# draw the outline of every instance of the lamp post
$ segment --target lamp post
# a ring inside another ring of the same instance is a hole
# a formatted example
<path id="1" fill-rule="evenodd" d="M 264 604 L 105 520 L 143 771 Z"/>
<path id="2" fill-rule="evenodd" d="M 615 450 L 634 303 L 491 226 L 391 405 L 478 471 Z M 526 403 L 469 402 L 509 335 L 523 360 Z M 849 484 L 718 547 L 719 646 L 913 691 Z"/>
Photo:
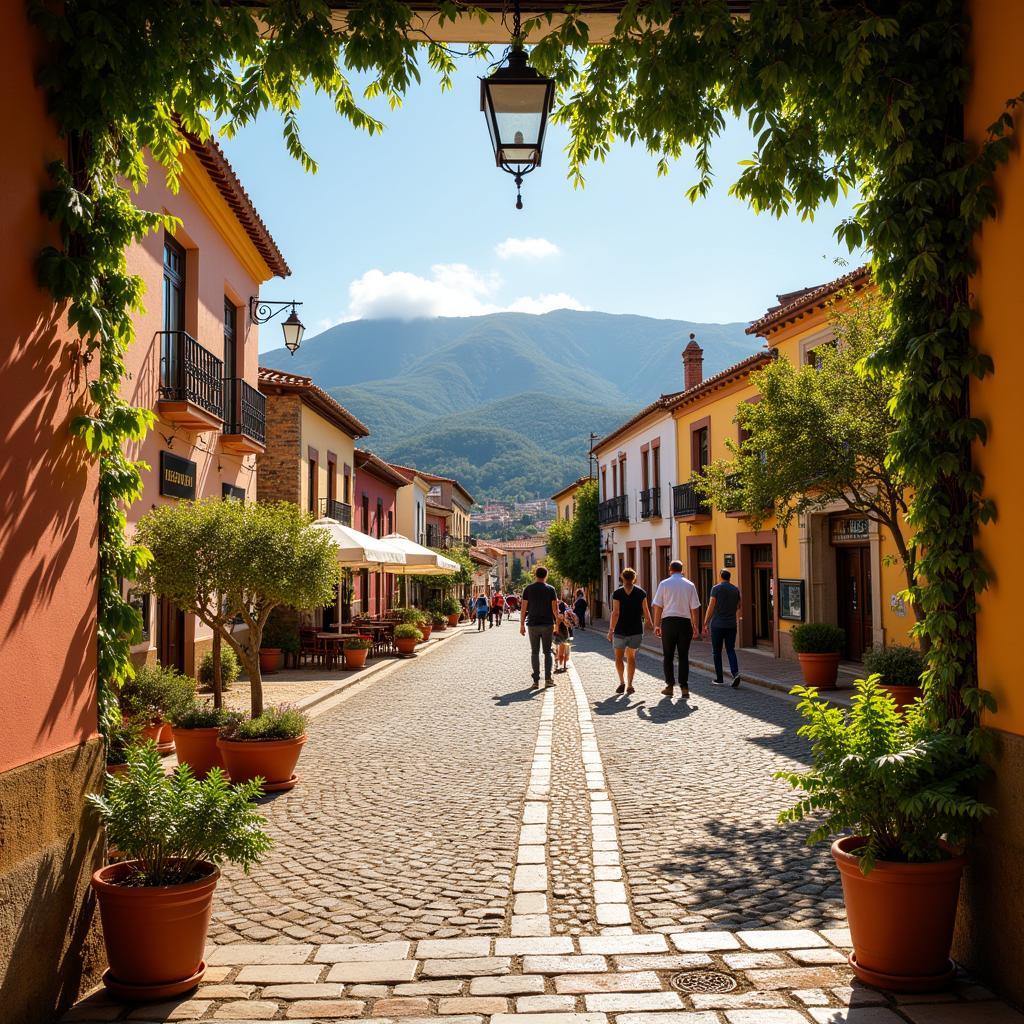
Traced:
<path id="1" fill-rule="evenodd" d="M 291 312 L 282 325 L 285 346 L 293 356 L 300 346 L 305 328 L 297 313 L 296 307 L 302 303 L 294 300 L 282 301 L 273 301 L 261 300 L 254 296 L 250 298 L 249 306 L 251 318 L 254 323 L 261 324 L 269 321 L 289 307 Z"/>
<path id="2" fill-rule="evenodd" d="M 522 209 L 521 188 L 523 177 L 540 166 L 548 116 L 553 104 L 554 81 L 542 75 L 529 65 L 522 38 L 519 3 L 515 1 L 512 44 L 506 59 L 489 78 L 481 78 L 481 110 L 485 113 L 497 166 L 513 176 L 517 189 L 516 209 Z"/>

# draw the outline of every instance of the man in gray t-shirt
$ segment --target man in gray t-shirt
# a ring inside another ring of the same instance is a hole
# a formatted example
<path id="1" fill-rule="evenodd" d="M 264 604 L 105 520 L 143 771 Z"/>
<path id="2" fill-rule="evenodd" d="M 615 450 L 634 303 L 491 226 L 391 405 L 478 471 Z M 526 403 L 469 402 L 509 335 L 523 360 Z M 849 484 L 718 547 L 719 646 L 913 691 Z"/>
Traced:
<path id="1" fill-rule="evenodd" d="M 741 600 L 740 590 L 730 582 L 731 573 L 724 569 L 720 572 L 721 582 L 712 588 L 705 618 L 705 630 L 710 632 L 715 673 L 714 685 L 724 686 L 723 672 L 722 649 L 724 645 L 728 657 L 733 687 L 738 687 L 741 680 L 735 648 L 737 629 Z"/>

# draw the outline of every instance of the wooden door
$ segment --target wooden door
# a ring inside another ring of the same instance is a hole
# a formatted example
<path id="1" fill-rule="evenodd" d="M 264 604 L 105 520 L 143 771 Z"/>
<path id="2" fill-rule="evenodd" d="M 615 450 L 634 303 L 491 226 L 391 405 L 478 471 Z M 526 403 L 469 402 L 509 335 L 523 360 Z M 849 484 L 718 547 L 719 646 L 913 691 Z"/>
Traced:
<path id="1" fill-rule="evenodd" d="M 861 661 L 864 651 L 872 645 L 873 627 L 871 601 L 870 545 L 848 545 L 837 548 L 837 602 L 839 625 L 844 629 L 846 636 L 844 655 L 849 660 Z"/>
<path id="2" fill-rule="evenodd" d="M 710 592 L 714 584 L 713 550 L 710 545 L 703 545 L 698 547 L 691 548 L 690 552 L 692 579 L 697 589 L 702 608 L 706 612 L 710 598 Z"/>
<path id="3" fill-rule="evenodd" d="M 752 620 L 752 640 L 755 647 L 760 645 L 772 646 L 774 642 L 774 586 L 772 550 L 770 545 L 758 545 L 751 550 L 751 577 L 749 584 Z"/>
<path id="4" fill-rule="evenodd" d="M 163 667 L 174 668 L 183 673 L 185 669 L 185 642 L 184 613 L 175 607 L 163 597 L 158 599 L 157 620 L 157 659 Z"/>

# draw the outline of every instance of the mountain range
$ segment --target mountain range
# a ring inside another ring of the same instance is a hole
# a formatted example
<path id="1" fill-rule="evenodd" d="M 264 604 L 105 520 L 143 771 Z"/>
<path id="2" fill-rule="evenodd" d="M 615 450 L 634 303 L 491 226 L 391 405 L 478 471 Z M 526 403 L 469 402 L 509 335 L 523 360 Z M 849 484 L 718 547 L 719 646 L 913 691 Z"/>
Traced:
<path id="1" fill-rule="evenodd" d="M 408 320 L 361 320 L 339 324 L 305 341 L 293 357 L 283 348 L 261 354 L 262 365 L 309 376 L 372 429 L 364 443 L 382 457 L 459 479 L 478 501 L 546 497 L 586 471 L 590 432 L 606 433 L 660 395 L 683 388 L 681 352 L 693 331 L 704 350 L 704 376 L 710 376 L 755 351 L 759 343 L 744 334 L 745 323 L 709 324 L 586 311 L 560 310 L 544 314 L 498 313 L 472 317 Z"/>

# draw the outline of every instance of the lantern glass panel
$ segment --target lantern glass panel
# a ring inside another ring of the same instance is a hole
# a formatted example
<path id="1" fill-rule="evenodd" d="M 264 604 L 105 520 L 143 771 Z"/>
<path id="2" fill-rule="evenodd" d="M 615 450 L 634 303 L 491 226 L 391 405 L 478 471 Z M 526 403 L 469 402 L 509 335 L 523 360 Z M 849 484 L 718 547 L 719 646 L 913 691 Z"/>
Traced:
<path id="1" fill-rule="evenodd" d="M 294 310 L 282 325 L 282 330 L 286 347 L 293 352 L 299 347 L 304 333 L 304 327 Z"/>
<path id="2" fill-rule="evenodd" d="M 541 80 L 535 83 L 505 83 L 494 81 L 490 83 L 490 91 L 500 144 L 504 147 L 515 145 L 537 148 L 541 142 L 540 136 L 545 117 L 548 95 L 548 81 Z"/>

